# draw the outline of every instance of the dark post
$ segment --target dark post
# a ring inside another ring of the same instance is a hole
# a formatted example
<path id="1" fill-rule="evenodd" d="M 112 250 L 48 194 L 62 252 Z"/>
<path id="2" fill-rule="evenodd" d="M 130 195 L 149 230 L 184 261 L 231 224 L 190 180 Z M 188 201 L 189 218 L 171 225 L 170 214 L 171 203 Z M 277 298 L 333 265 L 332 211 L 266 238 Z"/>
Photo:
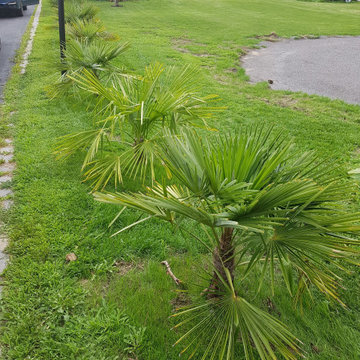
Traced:
<path id="1" fill-rule="evenodd" d="M 119 1 L 123 1 L 121 0 L 114 0 L 115 4 L 111 6 L 116 7 L 123 7 L 123 5 L 121 5 L 120 6 Z"/>
<path id="2" fill-rule="evenodd" d="M 64 9 L 64 0 L 58 0 L 58 10 L 59 28 L 60 48 L 61 63 L 62 62 L 63 62 L 65 58 L 65 54 L 64 51 L 66 48 L 65 29 Z M 63 69 L 62 74 L 66 73 Z"/>

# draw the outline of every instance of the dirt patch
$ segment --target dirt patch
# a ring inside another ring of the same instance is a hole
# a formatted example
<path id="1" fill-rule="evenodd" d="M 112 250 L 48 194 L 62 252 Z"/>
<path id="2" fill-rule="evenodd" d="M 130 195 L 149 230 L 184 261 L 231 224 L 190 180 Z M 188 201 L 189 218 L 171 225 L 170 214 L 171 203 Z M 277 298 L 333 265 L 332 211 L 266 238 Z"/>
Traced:
<path id="1" fill-rule="evenodd" d="M 273 103 L 281 107 L 285 107 L 296 108 L 297 103 L 298 105 L 299 100 L 295 99 L 291 97 L 286 96 L 281 98 L 275 99 L 273 99 Z"/>
<path id="2" fill-rule="evenodd" d="M 223 85 L 228 85 L 230 82 L 229 77 L 225 75 L 221 75 L 215 74 L 214 77 L 215 80 L 219 83 Z"/>
<path id="3" fill-rule="evenodd" d="M 272 42 L 276 42 L 281 40 L 281 37 L 274 32 L 271 33 L 266 35 L 261 35 L 255 36 L 256 39 L 260 39 L 266 41 Z"/>
<path id="4" fill-rule="evenodd" d="M 120 275 L 120 276 L 124 276 L 125 275 L 132 270 L 136 269 L 140 271 L 143 271 L 144 269 L 144 263 L 140 262 L 132 262 L 120 261 L 116 261 L 114 265 L 116 268 L 116 273 Z"/>
<path id="5" fill-rule="evenodd" d="M 188 49 L 176 46 L 173 46 L 173 49 L 179 52 L 184 53 L 191 53 L 189 49 L 188 51 Z"/>
<path id="6" fill-rule="evenodd" d="M 89 279 L 80 279 L 79 282 L 82 287 L 87 288 L 90 281 Z"/>
<path id="7" fill-rule="evenodd" d="M 182 46 L 190 45 L 201 46 L 205 46 L 207 45 L 202 43 L 196 42 L 193 41 L 193 40 L 185 38 L 174 38 L 172 39 L 172 43 L 173 45 Z"/>
<path id="8" fill-rule="evenodd" d="M 277 98 L 262 98 L 258 99 L 265 103 L 270 105 L 277 106 L 284 108 L 288 108 L 293 110 L 302 112 L 306 113 L 310 113 L 309 112 L 305 107 L 300 106 L 300 103 L 298 99 L 295 99 L 290 96 L 285 95 L 285 96 Z"/>
<path id="9" fill-rule="evenodd" d="M 214 66 L 204 65 L 200 65 L 201 68 L 212 71 L 213 70 L 216 68 Z"/>
<path id="10" fill-rule="evenodd" d="M 194 56 L 199 57 L 209 57 L 214 55 L 204 52 L 198 53 L 193 51 L 188 48 L 188 46 L 193 46 L 202 47 L 206 46 L 205 44 L 197 42 L 195 42 L 189 39 L 183 38 L 176 38 L 172 39 L 172 45 L 173 49 L 182 53 L 188 53 Z"/>
<path id="11" fill-rule="evenodd" d="M 191 300 L 189 296 L 186 292 L 179 291 L 178 290 L 177 295 L 173 300 L 172 298 L 171 303 L 173 307 L 173 312 L 177 311 L 178 309 L 186 306 L 191 304 Z"/>
<path id="12" fill-rule="evenodd" d="M 310 343 L 310 344 L 312 351 L 313 352 L 317 354 L 319 354 L 321 352 L 317 346 L 312 343 Z"/>
<path id="13" fill-rule="evenodd" d="M 198 57 L 210 57 L 214 56 L 214 55 L 207 53 L 191 53 L 191 55 Z"/>
<path id="14" fill-rule="evenodd" d="M 279 317 L 281 317 L 281 314 L 277 309 L 275 305 L 269 297 L 267 297 L 263 302 L 267 309 L 270 314 L 275 314 Z"/>
<path id="15" fill-rule="evenodd" d="M 313 35 L 309 34 L 311 35 L 306 35 L 294 36 L 293 39 L 295 40 L 310 39 L 318 39 L 321 37 L 317 35 Z"/>
<path id="16" fill-rule="evenodd" d="M 232 67 L 224 70 L 226 71 L 224 72 L 228 73 L 232 73 L 234 74 L 238 72 L 239 70 L 239 69 L 235 67 Z"/>
<path id="17" fill-rule="evenodd" d="M 358 157 L 360 156 L 360 147 L 357 147 L 353 152 L 353 156 Z"/>

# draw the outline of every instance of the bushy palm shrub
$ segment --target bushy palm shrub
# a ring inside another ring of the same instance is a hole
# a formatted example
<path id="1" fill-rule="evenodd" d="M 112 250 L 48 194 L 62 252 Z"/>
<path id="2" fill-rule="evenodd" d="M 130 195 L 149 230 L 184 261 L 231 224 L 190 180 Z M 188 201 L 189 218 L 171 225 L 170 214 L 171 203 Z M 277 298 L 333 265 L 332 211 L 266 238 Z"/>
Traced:
<path id="1" fill-rule="evenodd" d="M 66 33 L 69 38 L 88 43 L 94 40 L 101 40 L 99 39 L 108 40 L 118 40 L 119 37 L 106 31 L 104 25 L 99 21 L 87 21 L 76 19 L 66 25 Z"/>
<path id="2" fill-rule="evenodd" d="M 101 72 L 106 70 L 110 71 L 114 71 L 117 69 L 112 65 L 112 61 L 120 55 L 124 53 L 129 47 L 129 42 L 120 43 L 122 42 L 111 43 L 96 39 L 92 41 L 84 40 L 70 40 L 67 44 L 65 52 L 66 64 L 66 69 L 69 75 L 76 73 L 80 73 L 85 69 L 98 78 Z"/>
<path id="3" fill-rule="evenodd" d="M 65 3 L 65 22 L 68 23 L 74 22 L 78 20 L 89 21 L 93 20 L 97 14 L 99 10 L 98 8 L 89 2 L 86 1 L 68 0 Z"/>
<path id="4" fill-rule="evenodd" d="M 123 171 L 129 176 L 135 176 L 140 175 L 143 179 L 149 169 L 152 178 L 154 178 L 154 165 L 158 157 L 158 144 L 162 137 L 162 129 L 168 129 L 175 134 L 183 125 L 191 125 L 206 126 L 206 118 L 210 117 L 213 111 L 220 110 L 215 107 L 210 107 L 208 103 L 216 98 L 215 94 L 201 97 L 198 93 L 195 74 L 196 70 L 187 66 L 179 70 L 172 67 L 165 69 L 161 64 L 157 63 L 146 68 L 144 76 L 140 77 L 123 77 L 110 81 L 108 85 L 102 83 L 93 72 L 85 70 L 83 74 L 77 73 L 73 78 L 82 89 L 94 95 L 97 103 L 95 111 L 97 115 L 101 114 L 101 118 L 95 121 L 91 130 L 69 135 L 61 139 L 57 152 L 59 157 L 66 157 L 79 150 L 84 150 L 86 154 L 83 165 L 86 180 L 91 180 L 95 189 L 106 185 L 112 178 L 116 183 L 123 182 Z"/>
<path id="5" fill-rule="evenodd" d="M 90 74 L 98 79 L 102 79 L 106 82 L 113 78 L 120 76 L 125 73 L 124 68 L 120 68 L 112 64 L 113 60 L 125 52 L 129 47 L 129 43 L 111 42 L 106 42 L 100 39 L 88 40 L 79 40 L 73 39 L 67 42 L 67 46 L 65 52 L 65 61 L 62 65 L 62 70 L 65 70 L 65 72 L 52 87 L 49 88 L 49 94 L 52 98 L 66 93 L 70 90 L 77 89 L 76 84 L 74 81 L 75 74 L 80 74 L 85 70 Z"/>
<path id="6" fill-rule="evenodd" d="M 187 330 L 179 341 L 189 341 L 183 350 L 192 354 L 199 348 L 199 340 L 202 336 L 207 347 L 202 358 L 232 359 L 237 346 L 242 346 L 246 359 L 252 359 L 255 348 L 261 360 L 276 359 L 279 354 L 286 359 L 296 359 L 300 351 L 298 342 L 280 321 L 253 305 L 248 289 L 244 287 L 244 279 L 252 272 L 256 279 L 252 284 L 255 289 L 260 289 L 265 283 L 271 290 L 276 286 L 280 273 L 290 295 L 297 301 L 305 291 L 310 293 L 314 286 L 327 296 L 341 302 L 336 291 L 339 279 L 332 269 L 343 269 L 343 260 L 350 260 L 356 252 L 352 245 L 360 245 L 358 241 L 360 214 L 346 212 L 346 201 L 350 198 L 352 189 L 334 177 L 326 167 L 318 165 L 314 154 L 308 153 L 301 156 L 293 151 L 291 142 L 284 141 L 281 135 L 258 129 L 253 129 L 230 135 L 213 137 L 209 141 L 191 131 L 184 132 L 178 138 L 168 132 L 161 147 L 162 160 L 173 176 L 174 182 L 168 185 L 158 185 L 150 188 L 144 193 L 95 193 L 96 200 L 138 210 L 149 215 L 124 229 L 151 218 L 163 219 L 181 229 L 183 218 L 193 221 L 206 232 L 203 239 L 197 238 L 208 250 L 212 258 L 212 269 L 209 273 L 208 288 L 196 303 L 179 311 L 178 315 L 186 317 L 178 326 L 186 324 Z"/>

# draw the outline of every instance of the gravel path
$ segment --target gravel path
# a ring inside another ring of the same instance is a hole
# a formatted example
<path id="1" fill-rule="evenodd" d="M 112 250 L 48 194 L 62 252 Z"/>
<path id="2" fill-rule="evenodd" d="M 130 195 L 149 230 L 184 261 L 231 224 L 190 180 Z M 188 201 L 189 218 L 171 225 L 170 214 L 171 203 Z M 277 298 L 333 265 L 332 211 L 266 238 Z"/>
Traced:
<path id="1" fill-rule="evenodd" d="M 360 104 L 360 37 L 323 37 L 319 39 L 306 39 L 298 40 L 288 39 L 275 42 L 262 42 L 266 47 L 252 51 L 242 59 L 245 70 L 252 83 L 272 80 L 271 88 L 277 90 L 301 91 L 310 94 L 316 94 L 326 96 L 330 98 L 343 100 L 349 103 Z"/>

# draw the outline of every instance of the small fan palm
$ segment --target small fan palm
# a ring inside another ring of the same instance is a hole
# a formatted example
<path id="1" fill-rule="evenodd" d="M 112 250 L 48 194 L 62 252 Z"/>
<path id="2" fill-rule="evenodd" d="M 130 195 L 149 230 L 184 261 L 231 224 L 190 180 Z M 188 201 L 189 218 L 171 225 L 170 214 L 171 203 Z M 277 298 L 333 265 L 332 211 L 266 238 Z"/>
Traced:
<path id="1" fill-rule="evenodd" d="M 65 16 L 65 22 L 68 23 L 76 22 L 77 20 L 90 21 L 94 19 L 97 14 L 99 10 L 97 7 L 92 4 L 88 2 L 84 1 L 70 0 L 72 1 L 66 1 Z"/>
<path id="2" fill-rule="evenodd" d="M 107 70 L 113 70 L 114 68 L 111 62 L 116 58 L 127 50 L 129 46 L 129 42 L 121 43 L 111 43 L 102 41 L 100 40 L 89 41 L 83 40 L 84 41 L 74 40 L 68 41 L 67 47 L 65 51 L 66 65 L 69 75 L 82 72 L 82 70 L 86 69 L 91 72 L 94 76 L 99 77 L 99 72 Z"/>
<path id="3" fill-rule="evenodd" d="M 89 43 L 90 42 L 97 39 L 110 40 L 118 40 L 118 37 L 106 31 L 104 25 L 99 21 L 88 21 L 77 19 L 71 22 L 66 25 L 66 32 L 69 37 L 76 40 Z"/>
<path id="4" fill-rule="evenodd" d="M 146 193 L 95 193 L 96 200 L 139 210 L 150 215 L 128 226 L 124 230 L 153 217 L 165 220 L 180 227 L 182 218 L 190 219 L 202 227 L 208 236 L 210 242 L 203 242 L 212 255 L 213 271 L 206 294 L 206 301 L 181 310 L 178 315 L 189 316 L 177 326 L 196 321 L 195 325 L 182 336 L 179 341 L 189 340 L 184 351 L 190 351 L 190 358 L 199 346 L 199 336 L 204 335 L 208 346 L 202 358 L 232 359 L 237 339 L 241 338 L 246 359 L 251 359 L 254 347 L 262 360 L 275 359 L 279 353 L 286 359 L 296 359 L 299 351 L 296 340 L 280 322 L 248 302 L 245 291 L 241 288 L 242 280 L 257 266 L 261 271 L 254 288 L 260 288 L 267 278 L 274 289 L 275 275 L 279 271 L 291 296 L 297 299 L 306 288 L 309 292 L 312 285 L 328 296 L 340 301 L 336 289 L 339 278 L 329 269 L 328 262 L 339 268 L 338 259 L 350 260 L 356 252 L 352 246 L 360 242 L 353 237 L 360 232 L 360 213 L 347 213 L 344 201 L 349 198 L 351 190 L 320 165 L 312 152 L 300 156 L 292 150 L 293 145 L 268 131 L 255 129 L 245 131 L 237 135 L 219 136 L 206 140 L 191 131 L 184 132 L 179 138 L 168 133 L 162 146 L 162 158 L 177 184 L 151 187 Z"/>
<path id="5" fill-rule="evenodd" d="M 178 71 L 174 68 L 170 68 L 166 71 L 161 64 L 157 63 L 146 68 L 145 75 L 141 78 L 120 78 L 106 86 L 91 72 L 85 70 L 84 75 L 77 73 L 72 79 L 84 90 L 95 95 L 97 101 L 96 112 L 104 117 L 95 123 L 95 129 L 66 136 L 61 141 L 57 150 L 59 157 L 66 157 L 78 150 L 87 150 L 82 169 L 86 169 L 85 176 L 87 180 L 92 180 L 95 189 L 106 185 L 111 179 L 115 179 L 115 184 L 122 181 L 124 168 L 126 174 L 130 176 L 136 176 L 140 174 L 143 179 L 150 168 L 151 175 L 154 179 L 154 165 L 158 155 L 158 144 L 162 137 L 162 129 L 168 129 L 175 134 L 181 126 L 191 124 L 206 125 L 205 119 L 211 116 L 212 112 L 221 109 L 207 105 L 217 97 L 213 95 L 202 97 L 198 95 L 195 73 L 194 69 L 187 66 Z"/>
<path id="6" fill-rule="evenodd" d="M 54 97 L 66 92 L 70 89 L 76 88 L 76 84 L 72 77 L 86 69 L 93 76 L 106 82 L 113 78 L 125 75 L 125 70 L 117 67 L 112 64 L 113 60 L 125 52 L 129 47 L 129 43 L 111 42 L 105 42 L 100 39 L 88 40 L 81 40 L 71 39 L 67 44 L 65 52 L 65 61 L 62 68 L 66 71 L 52 87 L 49 92 L 52 97 Z"/>

